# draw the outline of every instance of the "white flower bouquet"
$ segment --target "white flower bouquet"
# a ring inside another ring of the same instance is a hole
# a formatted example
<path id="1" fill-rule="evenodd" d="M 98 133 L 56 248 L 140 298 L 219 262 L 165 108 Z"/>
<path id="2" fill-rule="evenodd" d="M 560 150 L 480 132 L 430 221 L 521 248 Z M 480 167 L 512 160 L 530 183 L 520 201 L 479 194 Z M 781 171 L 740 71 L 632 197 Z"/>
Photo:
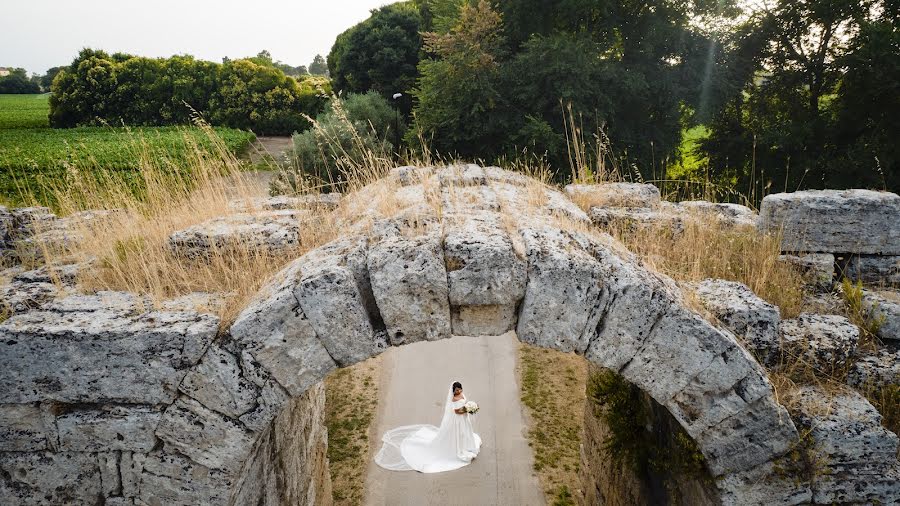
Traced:
<path id="1" fill-rule="evenodd" d="M 468 414 L 476 414 L 479 410 L 480 409 L 477 403 L 470 401 L 464 405 L 464 408 Z"/>

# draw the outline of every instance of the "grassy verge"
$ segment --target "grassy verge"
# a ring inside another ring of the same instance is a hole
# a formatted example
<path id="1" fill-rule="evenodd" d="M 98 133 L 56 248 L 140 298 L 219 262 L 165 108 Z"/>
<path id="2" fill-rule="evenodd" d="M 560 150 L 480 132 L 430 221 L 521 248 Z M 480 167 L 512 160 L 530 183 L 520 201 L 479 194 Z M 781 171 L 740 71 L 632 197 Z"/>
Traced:
<path id="1" fill-rule="evenodd" d="M 351 367 L 338 370 L 326 378 L 326 422 L 328 430 L 328 455 L 331 475 L 333 500 L 336 506 L 361 504 L 364 500 L 366 472 L 371 452 L 369 437 L 369 428 L 375 416 L 379 391 L 378 382 L 381 360 L 377 357 Z"/>
<path id="2" fill-rule="evenodd" d="M 581 487 L 579 477 L 581 436 L 584 418 L 585 387 L 587 379 L 587 363 L 584 358 L 576 355 L 521 345 L 519 351 L 518 373 L 520 380 L 522 401 L 527 411 L 529 428 L 527 436 L 535 458 L 534 468 L 540 479 L 548 504 L 561 506 L 578 503 Z"/>

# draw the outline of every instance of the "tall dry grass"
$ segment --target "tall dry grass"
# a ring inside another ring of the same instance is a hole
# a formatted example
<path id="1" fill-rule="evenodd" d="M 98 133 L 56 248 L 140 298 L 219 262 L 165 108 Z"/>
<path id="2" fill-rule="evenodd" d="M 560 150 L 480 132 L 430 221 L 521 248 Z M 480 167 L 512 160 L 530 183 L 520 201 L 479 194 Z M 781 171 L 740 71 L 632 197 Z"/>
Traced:
<path id="1" fill-rule="evenodd" d="M 646 265 L 679 281 L 688 282 L 697 282 L 707 278 L 715 278 L 740 282 L 746 285 L 763 299 L 779 307 L 783 318 L 790 318 L 800 314 L 803 303 L 803 281 L 801 275 L 792 267 L 778 260 L 780 253 L 780 236 L 759 234 L 752 228 L 725 228 L 713 220 L 698 216 L 691 220 L 685 220 L 683 233 L 677 234 L 666 233 L 654 228 L 636 228 L 618 227 L 610 231 L 630 250 L 641 257 Z"/>

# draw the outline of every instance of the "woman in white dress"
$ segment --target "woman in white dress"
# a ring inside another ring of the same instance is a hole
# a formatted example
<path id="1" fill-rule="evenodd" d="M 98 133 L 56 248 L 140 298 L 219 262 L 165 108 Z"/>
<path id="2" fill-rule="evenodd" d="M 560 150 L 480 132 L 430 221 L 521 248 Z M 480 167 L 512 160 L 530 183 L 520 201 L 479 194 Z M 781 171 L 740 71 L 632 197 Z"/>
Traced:
<path id="1" fill-rule="evenodd" d="M 477 455 L 481 446 L 481 438 L 474 432 L 471 415 L 464 408 L 467 401 L 460 383 L 454 382 L 448 394 L 440 427 L 429 425 L 415 425 L 399 427 L 388 431 L 383 437 L 383 446 L 374 459 L 377 464 L 389 470 L 402 471 L 414 470 L 424 473 L 435 473 L 458 469 L 470 463 Z"/>

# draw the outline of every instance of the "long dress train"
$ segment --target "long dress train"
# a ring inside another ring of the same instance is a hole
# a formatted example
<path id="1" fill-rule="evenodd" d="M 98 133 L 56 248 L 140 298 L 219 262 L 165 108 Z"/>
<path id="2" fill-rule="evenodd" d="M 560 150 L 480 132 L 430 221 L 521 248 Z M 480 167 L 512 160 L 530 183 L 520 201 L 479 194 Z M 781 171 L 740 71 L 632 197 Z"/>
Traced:
<path id="1" fill-rule="evenodd" d="M 429 425 L 412 425 L 399 427 L 386 432 L 382 438 L 383 444 L 374 461 L 381 467 L 396 471 L 418 471 L 424 473 L 435 473 L 458 469 L 468 464 L 477 456 L 481 446 L 481 437 L 474 432 L 471 414 L 460 415 L 453 412 L 466 404 L 465 397 L 453 403 L 451 393 L 447 399 L 440 427 Z"/>

